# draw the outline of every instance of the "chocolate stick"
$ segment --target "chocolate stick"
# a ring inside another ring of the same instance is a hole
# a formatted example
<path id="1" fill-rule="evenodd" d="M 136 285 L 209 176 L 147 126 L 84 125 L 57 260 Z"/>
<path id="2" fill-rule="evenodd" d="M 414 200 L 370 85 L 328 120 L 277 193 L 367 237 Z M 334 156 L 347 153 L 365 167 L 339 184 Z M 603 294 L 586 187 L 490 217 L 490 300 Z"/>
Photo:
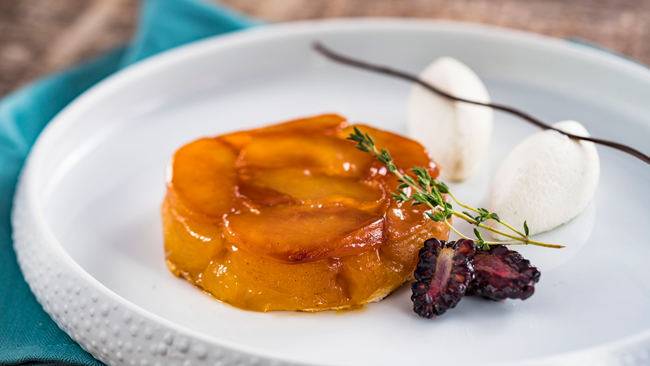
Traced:
<path id="1" fill-rule="evenodd" d="M 421 79 L 417 76 L 403 71 L 384 66 L 373 64 L 360 60 L 355 59 L 336 53 L 319 42 L 314 42 L 313 47 L 319 53 L 332 60 L 346 65 L 380 73 L 392 76 L 413 82 L 418 84 L 432 92 L 446 98 L 457 101 L 466 103 L 488 107 L 515 115 L 543 129 L 553 130 L 565 135 L 570 138 L 588 141 L 613 148 L 624 152 L 636 157 L 646 163 L 650 165 L 650 157 L 635 149 L 626 145 L 615 142 L 592 137 L 579 136 L 559 130 L 544 122 L 524 112 L 508 106 L 490 103 L 484 103 L 456 97 L 441 90 Z"/>

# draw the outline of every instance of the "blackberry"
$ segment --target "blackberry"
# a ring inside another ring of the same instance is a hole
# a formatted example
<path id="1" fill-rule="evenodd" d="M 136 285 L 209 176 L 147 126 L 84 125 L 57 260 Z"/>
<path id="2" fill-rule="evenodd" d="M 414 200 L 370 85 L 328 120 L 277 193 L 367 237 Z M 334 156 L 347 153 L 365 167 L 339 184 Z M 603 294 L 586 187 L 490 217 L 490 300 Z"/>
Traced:
<path id="1" fill-rule="evenodd" d="M 467 295 L 476 295 L 494 301 L 501 301 L 507 298 L 525 300 L 534 294 L 534 286 L 539 280 L 541 274 L 539 270 L 534 266 L 520 254 L 513 250 L 509 250 L 505 245 L 495 245 L 486 250 L 478 249 L 474 258 L 474 264 L 475 276 L 468 289 Z"/>
<path id="2" fill-rule="evenodd" d="M 473 277 L 473 261 L 476 250 L 472 240 L 461 240 L 449 243 L 435 239 L 429 239 L 424 242 L 424 246 L 419 252 L 419 261 L 414 274 L 416 281 L 411 285 L 413 293 L 411 299 L 414 305 L 414 311 L 422 317 L 429 318 L 444 314 L 447 310 L 455 307 L 464 295 Z"/>

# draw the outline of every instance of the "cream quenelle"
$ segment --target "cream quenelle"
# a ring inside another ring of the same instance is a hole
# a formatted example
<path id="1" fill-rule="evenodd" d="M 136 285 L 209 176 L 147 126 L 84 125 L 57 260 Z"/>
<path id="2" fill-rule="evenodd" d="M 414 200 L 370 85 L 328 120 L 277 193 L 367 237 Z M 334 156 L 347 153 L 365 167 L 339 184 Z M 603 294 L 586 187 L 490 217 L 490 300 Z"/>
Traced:
<path id="1" fill-rule="evenodd" d="M 525 219 L 530 230 L 530 235 L 548 231 L 571 220 L 582 212 L 594 195 L 598 184 L 600 169 L 599 156 L 593 142 L 574 140 L 556 131 L 546 130 L 535 134 L 522 141 L 506 158 L 499 169 L 493 181 L 488 204 L 488 210 L 499 214 L 500 219 L 516 228 L 522 228 Z M 579 136 L 589 136 L 587 130 L 577 121 L 562 121 L 553 125 L 554 128 Z M 500 225 L 496 221 L 490 221 L 490 226 L 497 229 Z M 507 239 L 501 236 L 491 233 L 497 239 Z"/>
<path id="2" fill-rule="evenodd" d="M 421 142 L 442 166 L 441 175 L 448 179 L 459 181 L 466 179 L 475 171 L 490 141 L 493 125 L 493 112 L 491 108 L 451 100 L 435 94 L 417 84 L 412 90 L 408 104 L 408 126 L 409 136 Z M 454 96 L 486 103 L 490 103 L 490 98 L 485 87 L 477 75 L 468 67 L 456 59 L 449 57 L 441 57 L 429 65 L 420 75 L 421 79 Z"/>

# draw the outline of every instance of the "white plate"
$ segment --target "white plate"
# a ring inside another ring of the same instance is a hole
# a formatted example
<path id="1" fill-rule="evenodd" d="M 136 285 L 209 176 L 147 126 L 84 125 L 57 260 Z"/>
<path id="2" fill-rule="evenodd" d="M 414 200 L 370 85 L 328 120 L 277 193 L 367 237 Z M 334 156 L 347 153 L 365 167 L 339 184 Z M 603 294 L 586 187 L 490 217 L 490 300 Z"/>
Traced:
<path id="1" fill-rule="evenodd" d="M 99 84 L 62 111 L 40 136 L 23 171 L 13 215 L 15 245 L 25 277 L 44 308 L 64 330 L 95 356 L 109 364 L 314 364 L 324 365 L 469 364 L 560 364 L 625 362 L 640 364 L 648 362 L 650 343 L 650 193 L 650 168 L 630 156 L 599 146 L 603 172 L 594 201 L 580 217 L 541 238 L 569 246 L 561 251 L 528 246 L 523 252 L 543 271 L 536 293 L 530 300 L 495 303 L 473 298 L 464 299 L 457 308 L 434 320 L 419 319 L 412 311 L 407 285 L 387 299 L 359 310 L 341 313 L 247 312 L 219 303 L 171 275 L 164 263 L 159 209 L 164 193 L 164 169 L 174 150 L 194 139 L 330 111 L 397 132 L 405 132 L 406 100 L 411 84 L 334 64 L 311 51 L 310 44 L 316 38 L 344 53 L 417 72 L 438 56 L 449 55 L 464 61 L 482 77 L 494 101 L 516 106 L 550 122 L 566 119 L 580 120 L 593 135 L 624 142 L 648 152 L 650 132 L 650 70 L 611 55 L 564 41 L 508 30 L 444 22 L 392 20 L 336 20 L 267 26 L 191 44 L 135 65 Z M 537 129 L 521 121 L 497 112 L 495 135 L 481 172 L 454 189 L 471 204 L 484 205 L 493 173 L 510 149 Z"/>

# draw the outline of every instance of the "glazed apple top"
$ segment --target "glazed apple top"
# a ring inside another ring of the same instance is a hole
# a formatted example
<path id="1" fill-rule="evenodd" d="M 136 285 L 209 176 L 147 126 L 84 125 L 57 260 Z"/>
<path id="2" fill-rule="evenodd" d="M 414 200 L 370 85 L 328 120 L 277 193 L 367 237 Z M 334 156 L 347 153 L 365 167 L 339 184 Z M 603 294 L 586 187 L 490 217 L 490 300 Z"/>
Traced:
<path id="1" fill-rule="evenodd" d="M 182 147 L 176 152 L 169 166 L 167 186 L 172 204 L 179 213 L 194 220 L 219 225 L 226 241 L 237 248 L 284 263 L 301 263 L 356 254 L 381 247 L 390 238 L 408 234 L 410 228 L 419 226 L 424 217 L 424 208 L 397 205 L 389 193 L 396 190 L 397 183 L 384 166 L 369 154 L 356 150 L 354 142 L 346 140 L 353 128 L 339 115 L 323 115 L 256 129 L 196 140 Z M 399 135 L 362 125 L 355 125 L 363 132 L 370 134 L 380 146 L 390 151 L 399 170 L 406 171 L 414 165 L 428 167 L 433 178 L 438 174 L 437 166 L 419 143 Z"/>

